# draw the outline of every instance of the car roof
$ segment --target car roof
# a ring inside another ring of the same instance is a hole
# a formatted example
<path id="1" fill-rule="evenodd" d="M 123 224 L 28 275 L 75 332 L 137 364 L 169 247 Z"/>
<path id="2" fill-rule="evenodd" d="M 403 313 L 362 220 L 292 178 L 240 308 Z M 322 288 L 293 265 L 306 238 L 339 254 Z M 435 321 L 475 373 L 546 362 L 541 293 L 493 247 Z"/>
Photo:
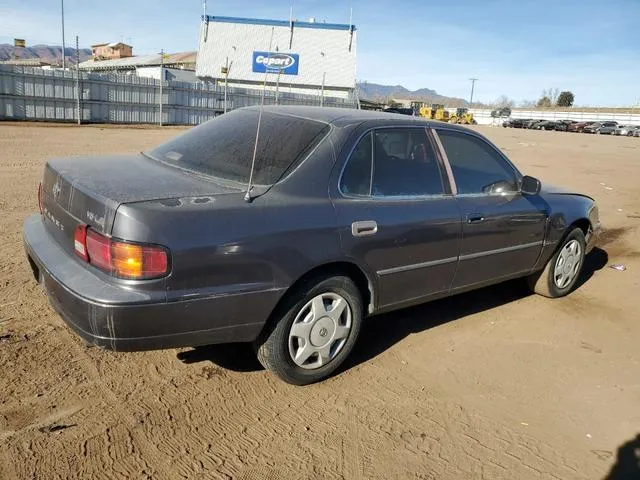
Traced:
<path id="1" fill-rule="evenodd" d="M 263 106 L 264 112 L 268 112 L 319 121 L 341 127 L 365 122 L 394 124 L 415 125 L 434 127 L 442 126 L 444 122 L 427 120 L 419 116 L 411 116 L 400 114 L 386 112 L 354 109 L 312 106 Z M 447 128 L 458 129 L 465 132 L 467 129 L 458 125 L 447 123 Z M 247 109 L 260 109 L 259 105 L 250 107 L 244 107 Z"/>

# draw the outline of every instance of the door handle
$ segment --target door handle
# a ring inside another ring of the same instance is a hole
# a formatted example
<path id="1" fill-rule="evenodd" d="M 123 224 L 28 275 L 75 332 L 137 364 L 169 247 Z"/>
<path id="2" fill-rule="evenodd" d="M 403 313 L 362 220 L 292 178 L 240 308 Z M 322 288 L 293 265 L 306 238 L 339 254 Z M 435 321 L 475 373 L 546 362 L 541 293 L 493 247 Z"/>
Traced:
<path id="1" fill-rule="evenodd" d="M 352 235 L 355 237 L 359 237 L 375 235 L 378 229 L 377 223 L 374 221 L 358 221 L 352 223 L 351 227 Z"/>
<path id="2" fill-rule="evenodd" d="M 467 223 L 471 224 L 474 223 L 480 223 L 484 221 L 485 219 L 484 215 L 479 213 L 473 213 L 467 215 Z"/>

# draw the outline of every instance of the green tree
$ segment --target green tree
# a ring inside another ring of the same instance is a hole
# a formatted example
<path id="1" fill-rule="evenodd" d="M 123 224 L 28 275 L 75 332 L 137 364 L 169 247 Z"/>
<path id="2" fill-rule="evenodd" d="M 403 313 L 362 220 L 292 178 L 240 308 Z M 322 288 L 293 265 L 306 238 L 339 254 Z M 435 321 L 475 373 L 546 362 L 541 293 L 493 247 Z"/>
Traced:
<path id="1" fill-rule="evenodd" d="M 560 94 L 557 101 L 557 106 L 566 107 L 570 107 L 573 105 L 574 101 L 574 95 L 572 92 L 568 91 L 564 91 L 560 93 Z"/>
<path id="2" fill-rule="evenodd" d="M 545 95 L 540 98 L 536 104 L 537 107 L 550 107 L 552 106 L 552 102 L 550 98 L 549 97 Z"/>

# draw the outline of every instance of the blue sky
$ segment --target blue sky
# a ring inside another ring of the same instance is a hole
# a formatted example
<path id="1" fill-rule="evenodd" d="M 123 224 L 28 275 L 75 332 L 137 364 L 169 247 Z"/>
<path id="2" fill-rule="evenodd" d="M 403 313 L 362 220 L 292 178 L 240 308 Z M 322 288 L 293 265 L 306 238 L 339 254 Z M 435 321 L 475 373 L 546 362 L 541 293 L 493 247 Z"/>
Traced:
<path id="1" fill-rule="evenodd" d="M 321 21 L 348 24 L 350 7 L 354 9 L 353 22 L 358 27 L 358 79 L 373 83 L 400 84 L 411 89 L 426 87 L 445 95 L 467 98 L 470 90 L 469 77 L 478 77 L 475 98 L 490 103 L 503 93 L 516 101 L 537 99 L 543 89 L 553 87 L 574 91 L 577 105 L 625 106 L 640 103 L 640 0 L 404 0 L 270 0 L 208 0 L 208 14 L 219 15 L 287 19 L 290 7 L 294 5 L 294 17 L 304 21 L 312 16 Z M 202 0 L 111 0 L 105 3 L 94 0 L 65 0 L 66 42 L 69 47 L 79 34 L 81 45 L 118 40 L 132 43 L 136 54 L 154 53 L 163 48 L 168 51 L 196 50 L 199 22 L 202 9 Z M 0 0 L 0 43 L 10 43 L 14 37 L 26 38 L 30 45 L 38 43 L 61 44 L 59 0 L 30 0 L 26 2 Z"/>

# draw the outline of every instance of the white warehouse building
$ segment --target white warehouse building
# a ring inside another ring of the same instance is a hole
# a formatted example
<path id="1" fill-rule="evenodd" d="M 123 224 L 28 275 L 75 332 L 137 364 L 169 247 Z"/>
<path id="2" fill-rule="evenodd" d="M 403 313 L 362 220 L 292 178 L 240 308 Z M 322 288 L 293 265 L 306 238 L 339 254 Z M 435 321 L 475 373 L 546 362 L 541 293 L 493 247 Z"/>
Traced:
<path id="1" fill-rule="evenodd" d="M 203 20 L 196 63 L 196 75 L 204 80 L 235 87 L 261 89 L 266 78 L 267 89 L 282 92 L 307 94 L 338 98 L 355 98 L 356 78 L 356 29 L 354 25 L 292 21 L 268 20 L 214 16 L 203 16 Z"/>

